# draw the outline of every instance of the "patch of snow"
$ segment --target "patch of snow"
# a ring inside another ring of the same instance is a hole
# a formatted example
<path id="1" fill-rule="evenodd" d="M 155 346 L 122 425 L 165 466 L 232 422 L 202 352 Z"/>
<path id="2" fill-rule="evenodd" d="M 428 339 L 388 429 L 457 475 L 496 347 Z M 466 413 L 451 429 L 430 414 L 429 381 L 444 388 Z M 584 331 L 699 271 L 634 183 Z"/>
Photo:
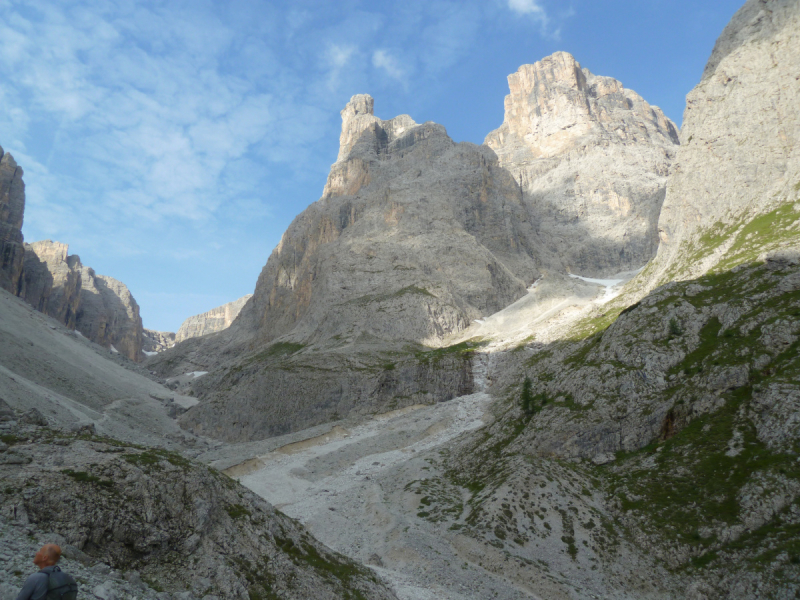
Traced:
<path id="1" fill-rule="evenodd" d="M 208 373 L 207 371 L 193 371 L 195 372 L 190 372 L 185 375 L 190 376 L 196 378 L 200 377 Z"/>
<path id="2" fill-rule="evenodd" d="M 144 351 L 143 349 L 143 353 L 147 356 L 154 356 L 158 354 L 158 352 L 154 352 Z"/>
<path id="3" fill-rule="evenodd" d="M 597 299 L 597 304 L 604 304 L 618 296 L 622 288 L 622 284 L 628 282 L 631 278 L 621 279 L 595 279 L 592 277 L 583 277 L 569 273 L 569 276 L 575 279 L 579 279 L 588 283 L 593 283 L 596 285 L 601 285 L 605 288 L 605 291 L 601 297 Z"/>
<path id="4" fill-rule="evenodd" d="M 120 352 L 114 347 L 113 343 L 111 346 L 110 344 L 110 351 L 113 353 L 117 354 Z"/>
<path id="5" fill-rule="evenodd" d="M 573 274 L 569 274 L 570 277 L 579 279 L 586 282 L 601 285 L 605 287 L 613 287 L 625 281 L 624 279 L 602 279 L 590 278 L 577 275 Z"/>
<path id="6" fill-rule="evenodd" d="M 77 336 L 75 337 L 79 337 L 83 338 L 84 337 L 81 332 L 77 330 L 73 330 L 73 335 Z"/>

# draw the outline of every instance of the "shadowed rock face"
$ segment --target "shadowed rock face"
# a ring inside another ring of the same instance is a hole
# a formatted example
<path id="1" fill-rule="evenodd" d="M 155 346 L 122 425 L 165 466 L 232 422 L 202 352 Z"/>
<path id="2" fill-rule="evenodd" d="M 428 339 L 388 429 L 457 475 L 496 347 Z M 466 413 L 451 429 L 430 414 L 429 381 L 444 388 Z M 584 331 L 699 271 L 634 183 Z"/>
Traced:
<path id="1" fill-rule="evenodd" d="M 593 75 L 566 52 L 559 52 L 532 65 L 525 65 L 508 77 L 510 93 L 506 98 L 504 124 L 486 137 L 485 143 L 498 154 L 500 165 L 511 172 L 523 190 L 524 202 L 544 246 L 548 262 L 582 274 L 598 276 L 639 267 L 655 255 L 658 243 L 656 226 L 670 166 L 678 141 L 677 127 L 660 111 L 613 78 Z"/>
<path id="2" fill-rule="evenodd" d="M 24 256 L 23 237 L 21 231 L 23 220 L 25 201 L 23 174 L 22 168 L 18 167 L 12 156 L 6 152 L 0 146 L 0 287 L 16 294 L 18 290 L 23 267 Z"/>
<path id="3" fill-rule="evenodd" d="M 76 317 L 80 301 L 81 279 L 79 258 L 75 256 L 68 256 L 68 245 L 47 240 L 25 245 L 24 270 L 19 295 L 37 310 L 60 321 L 68 327 L 74 329 Z"/>
<path id="4" fill-rule="evenodd" d="M 201 314 L 190 317 L 183 322 L 177 333 L 173 335 L 173 344 L 194 337 L 198 337 L 223 330 L 229 327 L 238 315 L 246 303 L 252 297 L 251 293 L 241 298 Z"/>
<path id="5" fill-rule="evenodd" d="M 112 347 L 131 360 L 138 362 L 142 356 L 142 326 L 138 305 L 126 286 L 113 278 L 95 274 L 94 270 L 81 264 L 79 255 L 68 255 L 68 245 L 46 240 L 25 245 L 25 260 L 19 295 L 36 309 L 79 331 L 90 340 L 108 348 Z"/>
<path id="6" fill-rule="evenodd" d="M 162 332 L 145 328 L 143 331 L 143 343 L 142 350 L 145 352 L 160 352 L 169 348 L 175 345 L 175 338 L 176 334 L 172 332 Z"/>
<path id="7" fill-rule="evenodd" d="M 80 308 L 77 315 L 76 328 L 88 338 L 106 347 L 112 347 L 132 361 L 141 361 L 142 335 L 142 324 L 138 305 L 128 289 L 124 284 L 110 277 L 96 274 L 93 269 L 81 266 Z"/>

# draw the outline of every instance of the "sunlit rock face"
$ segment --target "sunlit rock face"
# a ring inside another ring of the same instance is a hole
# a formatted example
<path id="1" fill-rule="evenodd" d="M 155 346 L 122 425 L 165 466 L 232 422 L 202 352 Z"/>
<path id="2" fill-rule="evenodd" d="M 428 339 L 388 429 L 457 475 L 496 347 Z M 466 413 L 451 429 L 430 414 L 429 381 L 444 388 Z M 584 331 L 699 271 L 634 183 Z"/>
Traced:
<path id="1" fill-rule="evenodd" d="M 800 200 L 800 80 L 800 45 L 797 41 L 800 28 L 800 4 L 793 0 L 772 0 L 767 2 L 748 1 L 737 13 L 717 41 L 700 83 L 688 94 L 679 150 L 659 222 L 661 245 L 648 282 L 650 287 L 674 279 L 695 277 L 718 265 L 722 267 L 746 260 L 753 260 L 765 252 L 797 250 L 795 222 L 800 214 L 792 205 Z M 745 227 L 756 215 L 761 215 L 761 226 Z"/>
<path id="2" fill-rule="evenodd" d="M 221 331 L 229 327 L 233 322 L 252 295 L 248 294 L 232 302 L 227 303 L 204 313 L 190 317 L 183 322 L 177 333 L 173 335 L 172 344 L 194 337 L 198 337 Z"/>
<path id="3" fill-rule="evenodd" d="M 486 137 L 485 143 L 497 153 L 500 165 L 513 174 L 523 192 L 525 206 L 547 251 L 548 262 L 582 274 L 601 275 L 639 267 L 653 257 L 658 246 L 657 223 L 671 163 L 678 143 L 678 129 L 661 111 L 613 78 L 593 75 L 566 52 L 559 52 L 532 65 L 525 65 L 508 77 L 510 93 L 505 100 L 505 117 L 502 125 Z"/>
<path id="4" fill-rule="evenodd" d="M 5 153 L 0 146 L 0 287 L 15 294 L 18 292 L 24 259 L 23 237 L 21 232 L 25 203 L 25 191 L 22 168 L 18 167 L 11 154 Z"/>

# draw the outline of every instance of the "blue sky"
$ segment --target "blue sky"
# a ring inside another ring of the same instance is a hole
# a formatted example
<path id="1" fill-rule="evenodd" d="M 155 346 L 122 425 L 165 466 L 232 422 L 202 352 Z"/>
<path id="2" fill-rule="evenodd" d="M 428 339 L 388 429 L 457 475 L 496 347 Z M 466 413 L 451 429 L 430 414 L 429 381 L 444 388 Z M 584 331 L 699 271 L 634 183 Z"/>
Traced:
<path id="1" fill-rule="evenodd" d="M 406 112 L 418 122 L 432 120 L 444 125 L 455 140 L 481 143 L 487 133 L 502 124 L 507 75 L 556 51 L 567 50 L 595 74 L 615 77 L 680 123 L 686 94 L 698 81 L 718 34 L 743 2 L 739 0 L 617 0 L 435 0 L 395 2 L 340 0 L 336 2 L 235 0 L 128 0 L 46 1 L 0 0 L 0 143 L 25 170 L 27 204 L 23 232 L 27 242 L 51 238 L 68 244 L 84 263 L 127 284 L 140 305 L 145 328 L 176 331 L 183 319 L 252 292 L 259 272 L 291 220 L 319 196 L 338 149 L 341 110 L 353 93 L 368 93 L 374 96 L 376 114 L 384 120 Z"/>

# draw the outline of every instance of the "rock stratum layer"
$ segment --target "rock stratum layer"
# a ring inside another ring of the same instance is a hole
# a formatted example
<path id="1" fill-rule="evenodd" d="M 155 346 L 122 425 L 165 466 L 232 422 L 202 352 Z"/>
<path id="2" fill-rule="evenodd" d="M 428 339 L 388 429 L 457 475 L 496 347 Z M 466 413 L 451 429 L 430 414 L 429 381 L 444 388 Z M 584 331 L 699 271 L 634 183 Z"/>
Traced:
<path id="1" fill-rule="evenodd" d="M 190 317 L 183 322 L 178 331 L 174 336 L 174 343 L 178 343 L 187 339 L 195 337 L 199 337 L 224 330 L 230 326 L 238 315 L 246 303 L 253 295 L 249 294 L 232 302 L 223 305 L 201 314 Z"/>
<path id="2" fill-rule="evenodd" d="M 0 146 L 0 287 L 15 294 L 18 290 L 23 267 L 24 255 L 23 236 L 21 232 L 23 221 L 25 202 L 23 171 L 16 163 L 11 155 L 7 153 Z"/>
<path id="3" fill-rule="evenodd" d="M 512 173 L 523 191 L 524 201 L 551 263 L 561 262 L 568 270 L 590 276 L 598 276 L 638 268 L 652 258 L 658 246 L 657 223 L 670 166 L 678 143 L 678 129 L 661 111 L 613 78 L 593 75 L 566 52 L 559 52 L 532 65 L 524 65 L 508 78 L 510 93 L 505 100 L 505 117 L 502 125 L 486 137 L 485 143 L 497 153 L 500 165 Z"/>
<path id="4" fill-rule="evenodd" d="M 94 270 L 81 264 L 79 255 L 68 255 L 68 245 L 47 240 L 25 245 L 24 268 L 18 295 L 38 310 L 56 319 L 68 327 L 76 329 L 90 340 L 107 348 L 112 348 L 133 361 L 140 361 L 142 357 L 142 324 L 138 305 L 126 286 L 113 278 L 96 274 Z"/>
<path id="5" fill-rule="evenodd" d="M 254 439 L 320 423 L 336 416 L 453 398 L 453 385 L 463 392 L 471 386 L 470 362 L 457 350 L 444 362 L 451 374 L 434 378 L 425 374 L 432 347 L 442 346 L 444 338 L 526 295 L 528 287 L 547 270 L 616 271 L 643 263 L 655 253 L 655 225 L 675 138 L 675 129 L 661 113 L 614 81 L 584 73 L 569 55 L 561 53 L 524 69 L 520 73 L 551 73 L 537 81 L 536 93 L 513 84 L 505 127 L 489 137 L 501 156 L 490 146 L 453 142 L 440 124 L 418 124 L 405 114 L 386 121 L 374 116 L 374 101 L 369 95 L 355 95 L 343 110 L 339 153 L 320 198 L 292 222 L 261 272 L 253 295 L 229 329 L 204 341 L 179 346 L 149 363 L 166 376 L 199 370 L 211 372 L 192 386 L 206 400 L 183 417 L 187 427 L 231 440 Z M 526 106 L 528 126 L 537 111 L 546 130 L 551 120 L 558 129 L 571 121 L 580 135 L 552 136 L 545 169 L 529 164 L 534 141 L 516 144 L 520 121 L 511 115 Z M 574 190 L 536 196 L 539 183 L 552 180 L 555 172 L 574 181 L 577 171 L 558 172 L 558 163 L 571 163 L 587 169 L 594 200 L 583 199 L 576 209 Z M 560 235 L 571 240 L 583 258 L 574 260 L 553 240 Z M 562 218 L 557 234 L 544 232 L 554 215 L 572 211 L 583 219 Z M 639 157 L 628 167 L 606 168 L 627 155 Z M 600 232 L 607 238 L 621 232 L 611 253 Z M 580 98 L 592 109 L 579 111 Z"/>
<path id="6" fill-rule="evenodd" d="M 661 242 L 656 260 L 650 265 L 643 277 L 647 289 L 676 279 L 693 278 L 712 269 L 722 270 L 765 253 L 797 247 L 796 230 L 792 228 L 797 216 L 792 206 L 800 190 L 800 113 L 800 81 L 797 74 L 800 63 L 800 5 L 792 0 L 747 2 L 725 29 L 717 42 L 700 82 L 688 96 L 681 136 L 682 142 L 669 183 L 659 223 Z"/>

